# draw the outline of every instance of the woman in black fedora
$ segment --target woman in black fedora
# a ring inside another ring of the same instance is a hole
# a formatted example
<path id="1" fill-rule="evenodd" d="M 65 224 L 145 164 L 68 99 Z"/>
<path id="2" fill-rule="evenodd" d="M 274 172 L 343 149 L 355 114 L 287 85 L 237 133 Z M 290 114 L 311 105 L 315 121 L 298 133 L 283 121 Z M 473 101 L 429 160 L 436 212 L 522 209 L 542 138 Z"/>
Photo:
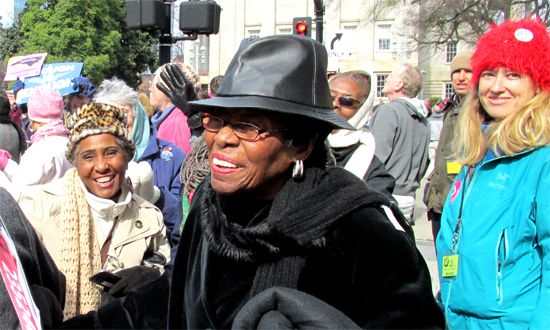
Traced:
<path id="1" fill-rule="evenodd" d="M 197 189 L 183 232 L 169 283 L 165 278 L 129 294 L 126 299 L 107 306 L 94 315 L 93 325 L 104 327 L 160 327 L 194 329 L 244 327 L 262 327 L 256 321 L 273 313 L 266 313 L 265 307 L 276 308 L 273 299 L 298 302 L 280 311 L 295 329 L 307 326 L 381 328 L 435 328 L 444 326 L 442 315 L 433 297 L 428 269 L 414 242 L 412 232 L 401 215 L 385 196 L 368 189 L 362 181 L 343 169 L 326 166 L 327 156 L 324 142 L 330 130 L 351 128 L 332 108 L 331 96 L 326 76 L 327 55 L 323 46 L 310 38 L 291 36 L 272 36 L 243 43 L 227 69 L 224 80 L 215 98 L 190 102 L 190 110 L 205 113 L 202 120 L 209 157 L 210 174 Z M 262 294 L 275 287 L 284 287 L 275 294 Z M 282 323 L 267 323 L 270 327 L 283 327 Z M 162 290 L 169 290 L 169 298 Z"/>

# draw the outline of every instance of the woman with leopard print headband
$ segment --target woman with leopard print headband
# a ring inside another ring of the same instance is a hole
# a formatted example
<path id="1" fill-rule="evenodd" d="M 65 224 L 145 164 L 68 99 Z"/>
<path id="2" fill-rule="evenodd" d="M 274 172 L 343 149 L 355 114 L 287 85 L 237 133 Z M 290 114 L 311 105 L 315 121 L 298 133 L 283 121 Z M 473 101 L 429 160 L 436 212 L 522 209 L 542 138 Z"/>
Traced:
<path id="1" fill-rule="evenodd" d="M 22 194 L 19 204 L 41 237 L 44 244 L 60 269 L 67 276 L 67 291 L 64 315 L 70 317 L 99 307 L 102 287 L 91 282 L 89 278 L 101 271 L 113 272 L 142 278 L 157 275 L 169 258 L 169 246 L 166 238 L 162 215 L 159 209 L 132 192 L 132 185 L 125 176 L 128 163 L 133 157 L 135 146 L 127 134 L 125 113 L 120 109 L 106 104 L 92 103 L 80 108 L 73 113 L 68 121 L 68 126 L 71 130 L 66 156 L 75 165 L 61 180 L 31 189 Z M 155 268 L 143 267 L 152 263 Z"/>

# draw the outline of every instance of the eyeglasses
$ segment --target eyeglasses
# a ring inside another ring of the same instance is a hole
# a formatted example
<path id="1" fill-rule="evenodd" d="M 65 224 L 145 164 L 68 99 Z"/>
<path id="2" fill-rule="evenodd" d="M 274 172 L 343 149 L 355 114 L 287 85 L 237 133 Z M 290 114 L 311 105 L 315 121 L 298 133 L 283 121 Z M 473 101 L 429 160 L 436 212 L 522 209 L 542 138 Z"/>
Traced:
<path id="1" fill-rule="evenodd" d="M 271 133 L 280 131 L 284 131 L 286 129 L 263 129 L 256 126 L 252 124 L 243 122 L 231 122 L 210 114 L 205 114 L 202 119 L 202 125 L 204 129 L 210 132 L 216 133 L 220 131 L 225 125 L 230 125 L 232 129 L 234 134 L 241 139 L 248 141 L 255 141 L 259 140 L 261 134 L 266 132 Z"/>
<path id="2" fill-rule="evenodd" d="M 351 97 L 345 96 L 340 96 L 338 97 L 332 96 L 332 100 L 338 99 L 340 105 L 348 107 L 356 107 L 360 105 L 361 103 L 362 102 Z"/>

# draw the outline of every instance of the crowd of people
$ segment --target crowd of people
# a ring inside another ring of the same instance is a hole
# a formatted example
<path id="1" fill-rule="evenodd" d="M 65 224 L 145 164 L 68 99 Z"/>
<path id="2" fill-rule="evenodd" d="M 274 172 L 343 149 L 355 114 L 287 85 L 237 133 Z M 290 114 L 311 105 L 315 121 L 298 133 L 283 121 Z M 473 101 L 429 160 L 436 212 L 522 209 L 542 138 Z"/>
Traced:
<path id="1" fill-rule="evenodd" d="M 539 19 L 526 19 L 493 25 L 479 40 L 474 50 L 460 51 L 450 64 L 450 77 L 455 93 L 447 100 L 438 100 L 428 107 L 418 97 L 423 81 L 418 67 L 405 63 L 394 69 L 386 79 L 383 91 L 390 101 L 374 107 L 376 77 L 367 67 L 327 75 L 327 52 L 319 42 L 290 34 L 243 40 L 223 76 L 213 78 L 206 93 L 192 68 L 182 63 L 169 63 L 156 69 L 147 95 L 114 78 L 101 81 L 96 87 L 85 77 L 75 79 L 75 93 L 64 97 L 53 89 L 38 87 L 25 105 L 12 105 L 0 95 L 0 234 L 0 249 L 6 249 L 6 236 L 11 241 L 43 328 L 293 329 L 314 328 L 469 328 L 519 328 L 542 329 L 550 327 L 550 228 L 548 190 L 550 186 L 550 35 Z M 434 296 L 429 270 L 414 241 L 414 202 L 423 177 L 428 181 L 424 195 L 436 247 L 440 290 Z M 23 322 L 6 286 L 0 285 L 0 324 L 14 328 Z M 25 87 L 18 80 L 13 92 Z"/>

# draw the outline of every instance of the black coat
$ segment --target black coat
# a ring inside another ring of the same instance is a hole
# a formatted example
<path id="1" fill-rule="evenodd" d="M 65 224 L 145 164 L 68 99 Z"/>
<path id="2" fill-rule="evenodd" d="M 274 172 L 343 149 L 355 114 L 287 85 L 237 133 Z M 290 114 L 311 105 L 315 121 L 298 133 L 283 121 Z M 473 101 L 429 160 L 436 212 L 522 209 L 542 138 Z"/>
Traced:
<path id="1" fill-rule="evenodd" d="M 390 221 L 380 204 L 390 205 L 387 198 L 370 190 L 358 179 L 343 169 L 334 169 L 336 180 L 341 177 L 347 180 L 341 182 L 344 187 L 353 186 L 361 195 L 362 200 L 358 206 L 345 210 L 323 234 L 322 244 L 310 249 L 288 250 L 304 258 L 305 263 L 297 278 L 296 289 L 320 299 L 342 312 L 358 325 L 365 328 L 431 328 L 444 327 L 443 316 L 433 297 L 429 272 L 424 260 L 416 248 L 413 237 L 399 228 Z M 104 307 L 97 314 L 93 313 L 67 323 L 67 327 L 144 328 L 230 328 L 237 313 L 254 293 L 252 287 L 261 261 L 243 262 L 214 251 L 203 229 L 204 222 L 201 218 L 211 208 L 217 208 L 215 204 L 195 202 L 208 193 L 210 186 L 208 177 L 195 194 L 193 206 L 185 226 L 171 275 L 169 270 L 158 280 L 128 294 L 126 298 Z M 327 213 L 339 202 L 319 196 L 319 202 L 299 205 L 307 213 L 316 211 Z M 265 212 L 259 212 L 250 223 L 262 223 Z M 278 274 L 281 279 L 288 274 Z M 400 217 L 402 225 L 407 225 Z M 280 286 L 278 282 L 270 286 Z"/>
<path id="2" fill-rule="evenodd" d="M 65 277 L 57 268 L 52 258 L 40 242 L 34 230 L 11 195 L 5 189 L 0 187 L 0 213 L 2 217 L 2 222 L 14 242 L 16 250 L 20 260 L 35 303 L 39 309 L 43 328 L 58 328 L 63 320 L 62 312 L 65 298 Z M 5 286 L 4 281 L 0 280 L 0 327 L 4 329 L 20 329 L 20 323 Z"/>
<path id="3" fill-rule="evenodd" d="M 382 162 L 374 155 L 368 168 L 363 178 L 364 181 L 370 189 L 383 193 L 393 201 L 395 200 L 392 195 L 395 185 L 395 179 L 389 173 Z M 332 152 L 335 158 L 337 165 L 344 168 L 345 166 L 360 145 L 361 144 L 357 143 L 351 146 L 336 148 L 332 147 Z"/>
<path id="4" fill-rule="evenodd" d="M 306 257 L 306 265 L 300 276 L 297 289 L 317 297 L 341 311 L 363 328 L 418 328 L 444 326 L 442 314 L 433 297 L 429 272 L 424 260 L 416 248 L 413 240 L 405 232 L 397 230 L 378 205 L 359 209 L 339 221 L 326 237 L 326 246 Z M 209 251 L 198 219 L 192 219 L 203 210 L 196 210 L 189 219 L 181 242 L 189 242 L 180 247 L 173 272 L 187 276 L 174 276 L 172 280 L 171 299 L 168 328 L 230 328 L 236 314 L 248 300 L 257 265 L 234 262 Z"/>

